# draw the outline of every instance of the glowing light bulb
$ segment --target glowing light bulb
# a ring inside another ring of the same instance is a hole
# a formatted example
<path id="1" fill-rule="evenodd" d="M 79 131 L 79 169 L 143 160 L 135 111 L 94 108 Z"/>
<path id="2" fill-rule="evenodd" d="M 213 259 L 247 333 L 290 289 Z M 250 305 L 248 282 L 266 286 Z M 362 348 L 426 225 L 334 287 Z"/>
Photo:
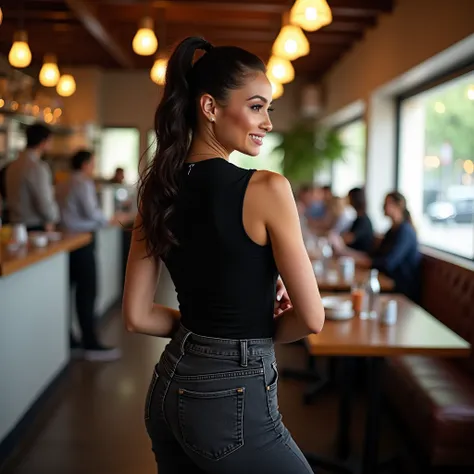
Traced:
<path id="1" fill-rule="evenodd" d="M 269 78 L 272 88 L 272 99 L 276 100 L 277 99 L 282 96 L 284 92 L 284 88 L 282 84 L 270 78 Z"/>
<path id="2" fill-rule="evenodd" d="M 150 75 L 151 79 L 157 84 L 160 85 L 164 85 L 166 76 L 167 64 L 167 60 L 165 59 L 157 59 L 154 64 L 151 70 Z"/>
<path id="3" fill-rule="evenodd" d="M 287 24 L 281 30 L 274 43 L 272 50 L 273 55 L 292 61 L 300 57 L 305 56 L 310 53 L 310 45 L 305 35 L 299 26 Z"/>
<path id="4" fill-rule="evenodd" d="M 297 44 L 295 40 L 291 39 L 290 39 L 286 41 L 285 46 L 285 51 L 290 54 L 294 54 L 297 50 Z"/>
<path id="5" fill-rule="evenodd" d="M 316 20 L 318 15 L 317 10 L 315 7 L 307 7 L 305 11 L 305 16 L 306 20 L 310 21 L 314 21 Z"/>
<path id="6" fill-rule="evenodd" d="M 273 78 L 277 82 L 283 84 L 291 82 L 294 78 L 295 74 L 294 69 L 290 61 L 276 56 L 272 56 L 269 61 L 267 68 L 269 72 L 269 76 Z"/>
<path id="7" fill-rule="evenodd" d="M 8 56 L 10 64 L 14 67 L 19 68 L 24 68 L 30 65 L 32 57 L 30 49 L 28 43 L 28 39 L 26 31 L 17 31 L 14 36 L 14 41 L 11 49 Z"/>
<path id="8" fill-rule="evenodd" d="M 44 63 L 41 69 L 39 76 L 39 80 L 42 85 L 46 87 L 54 87 L 58 84 L 60 77 L 60 73 L 57 64 L 56 57 L 53 55 L 45 55 L 44 59 Z"/>
<path id="9" fill-rule="evenodd" d="M 56 88 L 57 93 L 61 96 L 66 97 L 73 95 L 76 90 L 76 84 L 75 80 L 73 76 L 68 74 L 63 74 L 60 78 Z"/>
<path id="10" fill-rule="evenodd" d="M 290 12 L 290 20 L 291 24 L 300 26 L 303 29 L 307 31 L 315 31 L 331 23 L 333 18 L 331 10 L 326 0 L 296 0 Z"/>
<path id="11" fill-rule="evenodd" d="M 145 17 L 142 21 L 140 27 L 137 32 L 134 38 L 132 44 L 133 49 L 136 54 L 144 56 L 148 56 L 154 54 L 158 47 L 158 41 L 154 33 L 153 28 L 153 20 L 149 17 Z"/>

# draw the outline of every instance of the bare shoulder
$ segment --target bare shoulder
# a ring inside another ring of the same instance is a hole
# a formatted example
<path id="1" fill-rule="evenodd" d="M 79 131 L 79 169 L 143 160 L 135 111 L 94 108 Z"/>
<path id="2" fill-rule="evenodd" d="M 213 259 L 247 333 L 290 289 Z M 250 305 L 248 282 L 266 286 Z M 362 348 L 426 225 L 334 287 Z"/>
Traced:
<path id="1" fill-rule="evenodd" d="M 262 197 L 266 197 L 270 199 L 287 199 L 293 196 L 291 186 L 287 178 L 286 178 L 280 174 L 270 171 L 264 170 L 260 170 L 255 172 L 251 182 L 252 186 Z"/>

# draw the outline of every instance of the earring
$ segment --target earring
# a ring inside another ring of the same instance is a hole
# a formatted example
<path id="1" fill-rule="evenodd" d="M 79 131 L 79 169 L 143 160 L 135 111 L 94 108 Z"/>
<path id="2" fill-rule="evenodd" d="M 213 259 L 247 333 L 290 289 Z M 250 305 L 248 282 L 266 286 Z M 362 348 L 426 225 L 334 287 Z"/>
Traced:
<path id="1" fill-rule="evenodd" d="M 211 117 L 210 120 L 211 122 L 215 122 L 215 121 L 214 117 Z"/>

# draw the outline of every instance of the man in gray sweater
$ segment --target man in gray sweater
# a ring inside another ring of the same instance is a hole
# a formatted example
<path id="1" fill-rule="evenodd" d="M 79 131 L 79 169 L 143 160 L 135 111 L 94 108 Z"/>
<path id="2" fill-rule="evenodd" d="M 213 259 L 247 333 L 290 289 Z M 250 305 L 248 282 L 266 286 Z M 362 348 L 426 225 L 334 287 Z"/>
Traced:
<path id="1" fill-rule="evenodd" d="M 24 224 L 28 230 L 52 230 L 59 219 L 59 210 L 55 200 L 50 167 L 40 158 L 48 148 L 52 131 L 40 122 L 27 127 L 26 132 L 27 146 L 17 159 L 9 164 L 6 170 L 6 202 L 9 212 L 10 220 L 13 224 L 20 223 Z"/>

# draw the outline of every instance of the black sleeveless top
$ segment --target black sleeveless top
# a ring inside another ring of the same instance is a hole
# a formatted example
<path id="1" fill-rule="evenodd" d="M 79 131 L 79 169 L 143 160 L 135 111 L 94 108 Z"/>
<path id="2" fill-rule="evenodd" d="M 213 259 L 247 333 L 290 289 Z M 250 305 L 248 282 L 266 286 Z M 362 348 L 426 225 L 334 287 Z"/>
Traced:
<path id="1" fill-rule="evenodd" d="M 270 245 L 261 246 L 251 240 L 243 227 L 243 200 L 249 181 L 255 170 L 244 170 L 219 157 L 192 164 L 185 164 L 175 208 L 170 227 L 179 243 L 170 250 L 164 260 L 176 287 L 182 324 L 191 331 L 205 336 L 235 339 L 263 338 L 272 337 L 274 333 L 273 313 L 277 270 Z"/>

